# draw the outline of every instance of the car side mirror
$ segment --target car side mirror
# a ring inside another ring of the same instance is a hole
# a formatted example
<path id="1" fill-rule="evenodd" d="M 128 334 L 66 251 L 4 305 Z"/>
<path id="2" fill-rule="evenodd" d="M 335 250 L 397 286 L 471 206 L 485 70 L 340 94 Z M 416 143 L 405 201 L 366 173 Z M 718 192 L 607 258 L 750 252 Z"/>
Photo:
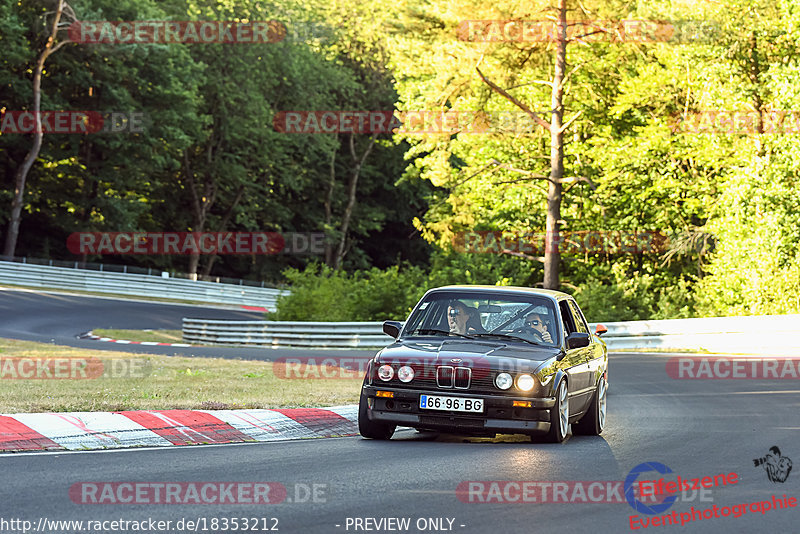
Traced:
<path id="1" fill-rule="evenodd" d="M 400 331 L 402 328 L 402 323 L 397 321 L 385 321 L 382 326 L 383 332 L 388 335 L 395 339 L 399 336 Z"/>
<path id="2" fill-rule="evenodd" d="M 590 335 L 587 333 L 573 332 L 567 337 L 566 341 L 567 349 L 574 349 L 588 346 L 590 343 Z"/>
<path id="3" fill-rule="evenodd" d="M 595 331 L 595 334 L 599 336 L 607 332 L 609 330 L 602 324 L 597 323 Z"/>

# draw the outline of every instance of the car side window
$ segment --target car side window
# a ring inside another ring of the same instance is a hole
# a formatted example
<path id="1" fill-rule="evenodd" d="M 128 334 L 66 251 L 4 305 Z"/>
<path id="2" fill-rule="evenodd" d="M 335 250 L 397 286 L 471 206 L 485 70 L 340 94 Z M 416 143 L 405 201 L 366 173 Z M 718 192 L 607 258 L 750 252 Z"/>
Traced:
<path id="1" fill-rule="evenodd" d="M 568 306 L 567 301 L 563 300 L 559 302 L 559 307 L 561 314 L 563 325 L 565 338 L 570 334 L 576 331 L 573 322 L 572 314 Z"/>
<path id="2" fill-rule="evenodd" d="M 577 331 L 583 333 L 589 333 L 589 330 L 582 315 L 579 310 L 575 302 L 569 300 L 569 306 L 572 312 L 573 319 L 576 326 Z"/>

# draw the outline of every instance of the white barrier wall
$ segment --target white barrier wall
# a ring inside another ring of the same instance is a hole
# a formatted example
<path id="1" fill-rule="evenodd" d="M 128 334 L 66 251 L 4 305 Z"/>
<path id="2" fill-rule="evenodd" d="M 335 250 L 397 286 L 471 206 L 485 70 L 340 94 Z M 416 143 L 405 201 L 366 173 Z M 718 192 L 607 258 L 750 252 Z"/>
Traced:
<path id="1" fill-rule="evenodd" d="M 30 287 L 84 291 L 142 297 L 158 297 L 217 304 L 243 305 L 267 308 L 270 311 L 275 311 L 277 297 L 285 292 L 276 289 L 173 278 L 165 278 L 140 274 L 108 272 L 0 261 L 0 283 Z"/>
<path id="2" fill-rule="evenodd" d="M 776 355 L 800 355 L 800 315 L 784 315 L 640 321 L 603 323 L 609 331 L 601 337 L 612 351 L 640 348 L 652 348 L 672 350 L 706 350 L 712 352 Z M 381 322 L 341 322 L 214 321 L 199 319 L 183 319 L 184 341 L 191 342 L 236 345 L 243 344 L 282 347 L 379 348 L 391 342 L 391 338 L 382 333 Z M 594 330 L 596 322 L 589 326 Z"/>

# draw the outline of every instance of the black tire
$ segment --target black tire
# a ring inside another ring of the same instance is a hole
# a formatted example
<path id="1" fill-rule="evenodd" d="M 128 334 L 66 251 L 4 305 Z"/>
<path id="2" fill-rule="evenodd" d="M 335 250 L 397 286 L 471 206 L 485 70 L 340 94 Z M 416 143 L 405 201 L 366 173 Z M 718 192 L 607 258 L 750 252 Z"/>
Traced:
<path id="1" fill-rule="evenodd" d="M 600 435 L 604 428 L 606 420 L 606 410 L 607 382 L 603 376 L 598 383 L 594 397 L 590 406 L 587 412 L 579 422 L 573 425 L 573 431 L 575 434 L 588 435 Z"/>
<path id="2" fill-rule="evenodd" d="M 551 422 L 550 430 L 546 436 L 547 441 L 555 443 L 560 443 L 565 440 L 569 431 L 569 404 L 568 389 L 566 380 L 562 379 L 559 383 L 555 390 L 555 395 L 556 401 L 550 413 L 551 417 L 550 424 Z"/>
<path id="3" fill-rule="evenodd" d="M 385 424 L 371 421 L 368 416 L 367 398 L 363 393 L 360 397 L 358 417 L 358 425 L 361 436 L 371 439 L 382 440 L 389 440 L 395 432 L 396 425 Z"/>

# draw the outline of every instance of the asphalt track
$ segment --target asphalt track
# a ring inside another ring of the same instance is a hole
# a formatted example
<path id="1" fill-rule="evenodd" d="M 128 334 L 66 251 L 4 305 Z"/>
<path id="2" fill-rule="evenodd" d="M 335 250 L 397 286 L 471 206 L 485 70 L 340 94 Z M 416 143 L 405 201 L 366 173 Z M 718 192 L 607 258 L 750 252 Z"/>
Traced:
<path id="1" fill-rule="evenodd" d="M 226 320 L 263 320 L 263 313 L 220 307 L 198 306 L 72 295 L 63 293 L 49 293 L 0 288 L 0 337 L 56 344 L 80 348 L 138 353 L 247 359 L 254 360 L 272 360 L 279 357 L 329 355 L 331 351 L 310 349 L 274 349 L 235 347 L 180 347 L 123 345 L 76 338 L 81 334 L 93 329 L 181 329 L 181 320 L 185 317 Z M 374 356 L 375 350 L 336 350 L 338 356 Z"/>
<path id="2" fill-rule="evenodd" d="M 463 481 L 619 481 L 642 462 L 661 462 L 686 479 L 736 472 L 738 483 L 714 490 L 703 500 L 697 495 L 674 504 L 666 513 L 771 500 L 773 495 L 800 498 L 800 473 L 796 467 L 784 483 L 770 482 L 764 469 L 753 462 L 777 444 L 784 456 L 800 462 L 800 389 L 796 380 L 674 380 L 665 373 L 666 355 L 612 353 L 607 427 L 601 437 L 572 436 L 561 445 L 533 442 L 522 436 L 503 435 L 493 439 L 400 432 L 389 443 L 350 438 L 268 443 L 87 452 L 0 454 L 0 520 L 25 519 L 36 525 L 41 517 L 50 520 L 171 520 L 174 533 L 177 520 L 205 518 L 207 532 L 236 532 L 241 530 L 210 528 L 212 518 L 277 518 L 279 533 L 397 532 L 529 533 L 542 532 L 629 532 L 633 509 L 626 503 L 469 502 L 469 495 L 455 493 Z M 287 487 L 291 501 L 274 504 L 77 504 L 69 498 L 70 485 L 83 482 L 277 482 Z M 51 335 L 58 341 L 100 316 L 78 309 L 83 301 L 71 300 L 61 308 L 27 305 L 34 317 L 8 313 L 8 293 L 0 294 L 0 336 L 6 336 L 9 329 L 26 325 L 26 335 Z M 691 532 L 798 532 L 798 507 L 695 521 L 682 526 L 651 526 L 646 532 L 672 532 L 679 528 Z M 410 528 L 403 530 L 352 528 L 353 518 L 411 518 Z M 452 530 L 417 529 L 419 518 L 452 518 Z M 295 487 L 305 488 L 316 484 L 321 489 L 316 502 L 296 502 Z M 146 304 L 149 316 L 169 316 L 159 305 Z M 109 325 L 132 328 L 147 321 L 139 323 Z M 65 326 L 79 317 L 81 326 Z M 275 525 L 269 520 L 258 523 L 260 527 Z"/>

